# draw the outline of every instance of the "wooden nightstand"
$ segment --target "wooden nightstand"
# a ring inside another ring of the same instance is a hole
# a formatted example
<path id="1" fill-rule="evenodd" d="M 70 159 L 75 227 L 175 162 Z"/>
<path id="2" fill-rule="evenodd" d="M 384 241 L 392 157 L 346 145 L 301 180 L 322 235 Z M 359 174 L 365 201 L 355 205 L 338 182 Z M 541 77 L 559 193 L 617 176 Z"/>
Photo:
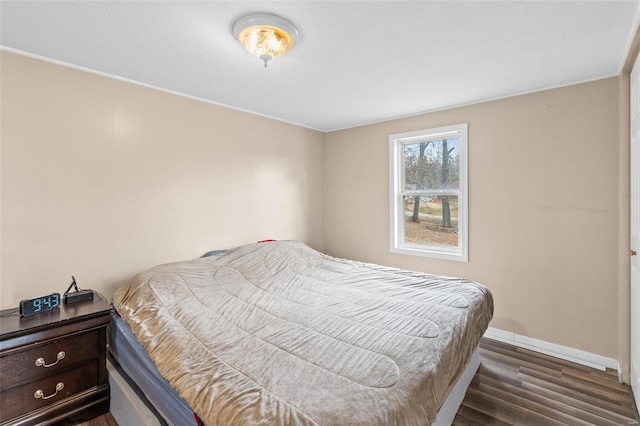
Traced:
<path id="1" fill-rule="evenodd" d="M 11 425 L 50 424 L 63 421 L 74 422 L 86 420 L 105 413 L 109 411 L 110 395 L 106 369 L 106 342 L 107 326 L 110 320 L 110 305 L 96 292 L 93 300 L 83 301 L 71 304 L 62 304 L 59 309 L 21 318 L 17 309 L 0 310 L 0 425 Z"/>

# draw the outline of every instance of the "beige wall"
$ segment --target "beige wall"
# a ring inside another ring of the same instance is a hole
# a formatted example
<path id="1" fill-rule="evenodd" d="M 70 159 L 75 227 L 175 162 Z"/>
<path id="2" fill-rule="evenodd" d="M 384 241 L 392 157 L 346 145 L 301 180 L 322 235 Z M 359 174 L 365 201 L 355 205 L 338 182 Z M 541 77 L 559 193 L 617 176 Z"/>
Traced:
<path id="1" fill-rule="evenodd" d="M 416 270 L 471 278 L 488 286 L 493 293 L 496 305 L 492 327 L 617 359 L 629 356 L 619 353 L 619 289 L 620 220 L 625 217 L 619 199 L 619 160 L 618 78 L 598 81 L 330 133 L 325 136 L 324 248 L 328 254 Z M 388 135 L 464 122 L 469 122 L 470 262 L 464 263 L 393 254 L 389 250 Z"/>
<path id="2" fill-rule="evenodd" d="M 628 366 L 628 319 L 627 256 L 628 202 L 628 151 L 623 134 L 621 80 L 615 78 L 330 133 L 321 133 L 205 103 L 3 52 L 0 79 L 1 100 L 0 169 L 1 178 L 0 307 L 14 307 L 20 299 L 66 288 L 73 273 L 82 286 L 98 290 L 108 297 L 134 274 L 158 263 L 197 257 L 205 251 L 268 238 L 299 239 L 330 254 L 422 271 L 468 277 L 489 286 L 497 302 L 493 327 L 622 360 Z M 388 134 L 469 122 L 470 172 L 470 263 L 460 263 L 389 253 Z"/>
<path id="3" fill-rule="evenodd" d="M 110 299 L 113 291 L 138 272 L 159 263 L 197 257 L 208 250 L 233 246 L 268 238 L 301 240 L 322 250 L 323 133 L 79 71 L 3 52 L 1 58 L 1 265 L 0 306 L 15 307 L 20 299 L 65 289 L 73 273 L 82 287 L 93 288 Z"/>

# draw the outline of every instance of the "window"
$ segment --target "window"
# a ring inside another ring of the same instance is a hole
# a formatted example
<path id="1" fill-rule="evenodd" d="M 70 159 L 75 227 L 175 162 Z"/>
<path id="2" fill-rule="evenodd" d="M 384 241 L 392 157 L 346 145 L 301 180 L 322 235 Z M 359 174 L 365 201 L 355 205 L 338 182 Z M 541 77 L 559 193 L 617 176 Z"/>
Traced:
<path id="1" fill-rule="evenodd" d="M 398 253 L 461 261 L 468 261 L 467 129 L 468 125 L 463 124 L 393 135 L 389 136 L 390 156 L 390 223 L 391 252 Z"/>

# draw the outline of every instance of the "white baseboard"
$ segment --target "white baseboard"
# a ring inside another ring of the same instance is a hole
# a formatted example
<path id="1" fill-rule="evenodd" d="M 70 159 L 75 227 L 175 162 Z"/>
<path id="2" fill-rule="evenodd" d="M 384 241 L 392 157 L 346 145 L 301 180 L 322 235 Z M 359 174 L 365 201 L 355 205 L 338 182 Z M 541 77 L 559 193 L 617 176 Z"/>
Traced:
<path id="1" fill-rule="evenodd" d="M 499 329 L 489 327 L 483 336 L 486 338 L 499 341 L 569 361 L 594 368 L 604 371 L 608 368 L 616 370 L 620 380 L 622 376 L 621 366 L 619 361 L 614 359 L 572 348 L 540 340 L 520 335 Z"/>

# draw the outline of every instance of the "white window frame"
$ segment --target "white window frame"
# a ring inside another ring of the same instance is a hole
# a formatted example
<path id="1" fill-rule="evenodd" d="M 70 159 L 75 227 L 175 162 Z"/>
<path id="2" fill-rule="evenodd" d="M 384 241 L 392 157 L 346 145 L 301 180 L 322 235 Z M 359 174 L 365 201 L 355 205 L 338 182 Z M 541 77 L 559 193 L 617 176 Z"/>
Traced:
<path id="1" fill-rule="evenodd" d="M 389 137 L 390 185 L 390 251 L 394 253 L 430 257 L 432 258 L 468 262 L 468 123 L 391 135 Z M 404 190 L 404 144 L 439 140 L 454 137 L 459 138 L 459 171 L 460 185 L 458 190 L 420 191 L 412 191 Z M 423 193 L 429 193 L 427 195 L 458 196 L 458 247 L 404 242 L 404 196 L 419 195 Z"/>

